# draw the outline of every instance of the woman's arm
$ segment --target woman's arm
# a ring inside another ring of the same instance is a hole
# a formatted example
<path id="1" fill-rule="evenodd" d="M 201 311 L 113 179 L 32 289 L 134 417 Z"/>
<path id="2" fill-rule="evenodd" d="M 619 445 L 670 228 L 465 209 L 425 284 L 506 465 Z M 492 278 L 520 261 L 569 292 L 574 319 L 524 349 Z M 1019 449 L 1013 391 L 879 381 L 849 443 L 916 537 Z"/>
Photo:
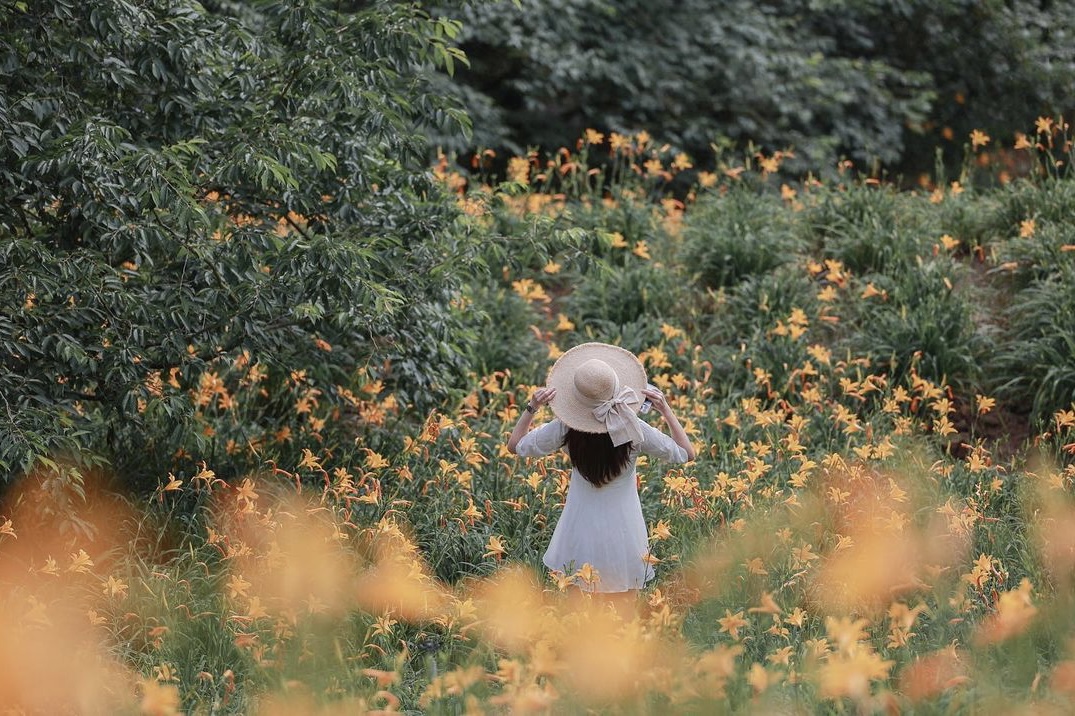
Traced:
<path id="1" fill-rule="evenodd" d="M 517 454 L 516 449 L 519 442 L 529 431 L 534 415 L 540 407 L 548 403 L 555 396 L 555 388 L 544 387 L 537 389 L 526 406 L 521 412 L 518 420 L 507 442 L 507 447 L 510 452 Z"/>
<path id="2" fill-rule="evenodd" d="M 653 387 L 647 386 L 642 392 L 660 414 L 669 428 L 670 436 L 676 444 L 683 448 L 687 454 L 687 462 L 693 461 L 696 457 L 696 451 L 685 431 L 660 390 Z"/>

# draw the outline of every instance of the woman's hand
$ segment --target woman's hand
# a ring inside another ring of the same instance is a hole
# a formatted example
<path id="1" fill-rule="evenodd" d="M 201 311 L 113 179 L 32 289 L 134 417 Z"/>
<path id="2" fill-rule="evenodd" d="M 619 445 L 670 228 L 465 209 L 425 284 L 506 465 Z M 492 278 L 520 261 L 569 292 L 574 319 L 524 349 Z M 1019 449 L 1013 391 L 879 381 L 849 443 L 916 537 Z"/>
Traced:
<path id="1" fill-rule="evenodd" d="M 527 433 L 534 415 L 540 408 L 550 402 L 556 394 L 555 388 L 543 387 L 535 391 L 526 405 L 520 412 L 518 420 L 507 442 L 507 449 L 514 454 L 519 442 Z"/>
<path id="2" fill-rule="evenodd" d="M 543 387 L 536 390 L 532 396 L 529 403 L 536 410 L 550 402 L 555 397 L 556 389 L 551 387 Z"/>
<path id="3" fill-rule="evenodd" d="M 649 401 L 654 409 L 656 409 L 663 417 L 670 408 L 662 391 L 652 385 L 648 385 L 642 391 L 643 396 Z"/>
<path id="4" fill-rule="evenodd" d="M 669 405 L 662 391 L 650 384 L 641 391 L 643 395 L 660 414 L 670 429 L 671 436 L 674 442 L 686 451 L 688 463 L 696 458 L 696 453 L 695 449 L 681 424 Z"/>

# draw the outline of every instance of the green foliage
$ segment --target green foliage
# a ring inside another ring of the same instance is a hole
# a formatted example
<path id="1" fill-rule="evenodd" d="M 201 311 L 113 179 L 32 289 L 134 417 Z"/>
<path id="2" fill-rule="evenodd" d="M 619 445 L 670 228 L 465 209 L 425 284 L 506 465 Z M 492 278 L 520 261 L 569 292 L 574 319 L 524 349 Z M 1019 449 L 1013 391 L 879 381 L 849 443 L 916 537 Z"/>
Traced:
<path id="1" fill-rule="evenodd" d="M 822 33 L 803 35 L 799 19 L 777 7 L 760 12 L 752 2 L 728 2 L 716 14 L 709 3 L 594 2 L 527 3 L 522 12 L 504 4 L 470 5 L 460 15 L 466 29 L 461 42 L 474 62 L 474 74 L 462 73 L 459 78 L 492 97 L 512 131 L 505 139 L 555 147 L 588 126 L 628 133 L 642 128 L 700 155 L 717 136 L 726 136 L 745 144 L 748 138 L 769 146 L 793 143 L 808 163 L 821 162 L 845 142 L 866 156 L 891 155 L 903 122 L 921 120 L 929 96 L 919 76 L 900 74 L 885 64 L 831 56 L 832 39 Z M 860 112 L 864 106 L 878 107 L 878 117 Z"/>
<path id="2" fill-rule="evenodd" d="M 1072 330 L 1072 319 L 1075 309 L 1075 270 L 1069 261 L 1046 277 L 1036 280 L 1013 297 L 1010 310 L 1009 335 L 997 358 L 997 374 L 998 392 L 1024 404 L 1036 420 L 1047 423 L 1055 411 L 1070 410 L 1075 402 L 1075 334 Z"/>
<path id="3" fill-rule="evenodd" d="M 933 382 L 948 384 L 965 394 L 979 384 L 985 347 L 972 318 L 973 299 L 965 292 L 955 291 L 956 272 L 950 262 L 943 260 L 921 262 L 898 276 L 866 275 L 862 280 L 871 280 L 882 297 L 859 301 L 852 321 L 855 327 L 848 340 L 854 353 L 870 356 L 874 365 L 897 380 L 902 380 L 911 370 Z"/>
<path id="4" fill-rule="evenodd" d="M 7 199 L 0 211 L 0 297 L 11 309 L 0 321 L 0 350 L 3 354 L 0 472 L 5 480 L 58 453 L 110 461 L 128 478 L 151 473 L 193 433 L 191 392 L 206 374 L 239 355 L 277 371 L 303 371 L 319 385 L 346 383 L 356 366 L 398 364 L 391 376 L 406 401 L 427 402 L 466 367 L 464 315 L 450 307 L 472 248 L 467 237 L 454 235 L 457 211 L 422 169 L 427 152 L 420 124 L 466 118 L 435 94 L 426 78 L 434 63 L 449 65 L 462 57 L 450 41 L 458 25 L 392 2 L 352 11 L 318 0 L 204 7 L 196 2 L 121 3 L 54 0 L 6 9 L 2 36 L 4 71 L 0 80 L 0 188 Z"/>
<path id="5" fill-rule="evenodd" d="M 684 262 L 698 272 L 702 285 L 707 288 L 731 287 L 748 277 L 766 274 L 794 258 L 801 246 L 796 240 L 794 219 L 776 196 L 741 188 L 734 188 L 725 194 L 705 194 L 688 216 L 684 230 Z"/>
<path id="6" fill-rule="evenodd" d="M 997 260 L 1001 265 L 991 273 L 997 294 L 1005 297 L 1009 312 L 1001 327 L 1002 342 L 991 366 L 993 379 L 999 393 L 1015 400 L 1037 421 L 1048 421 L 1055 411 L 1069 409 L 1075 400 L 1075 342 L 1073 338 L 1071 313 L 1075 308 L 1075 293 L 1072 289 L 1075 267 L 1074 195 L 1069 181 L 1045 180 L 1037 183 L 1021 182 L 1001 194 L 1006 239 L 998 243 Z"/>
<path id="7" fill-rule="evenodd" d="M 822 20 L 845 52 L 884 59 L 896 67 L 927 75 L 934 95 L 927 122 L 905 133 L 905 164 L 923 171 L 930 167 L 930 154 L 939 146 L 947 166 L 954 169 L 964 160 L 965 143 L 971 131 L 978 128 L 1005 142 L 1036 116 L 1049 116 L 1072 110 L 1070 87 L 1075 69 L 1075 20 L 1064 4 L 1032 0 L 968 2 L 961 0 L 888 0 L 866 3 L 853 0 L 827 1 Z M 943 139 L 945 130 L 951 132 L 952 140 Z"/>
<path id="8" fill-rule="evenodd" d="M 936 207 L 936 220 L 939 230 L 959 241 L 966 250 L 974 250 L 994 245 L 997 241 L 1008 235 L 1010 228 L 1002 205 L 1004 201 L 995 193 L 964 193 L 949 196 Z"/>
<path id="9" fill-rule="evenodd" d="M 874 186 L 857 180 L 845 188 L 824 188 L 810 196 L 802 221 L 808 235 L 824 257 L 838 260 L 854 273 L 897 272 L 907 267 L 928 246 L 939 238 L 935 217 L 928 211 L 916 210 L 915 205 L 925 200 L 917 196 L 901 193 L 891 185 Z"/>
<path id="10" fill-rule="evenodd" d="M 1031 117 L 1070 109 L 1070 87 L 1075 69 L 1075 26 L 1061 3 L 942 0 L 828 0 L 818 3 L 725 1 L 641 2 L 634 0 L 523 2 L 521 9 L 506 3 L 465 3 L 451 12 L 464 23 L 460 41 L 474 67 L 458 73 L 460 92 L 484 132 L 480 146 L 505 146 L 518 153 L 534 144 L 550 150 L 568 144 L 587 127 L 628 134 L 643 128 L 700 158 L 718 138 L 775 149 L 793 145 L 798 158 L 789 166 L 827 172 L 845 155 L 870 168 L 877 162 L 918 172 L 932 168 L 934 146 L 943 145 L 948 165 L 958 166 L 963 142 L 973 128 L 984 128 L 995 136 L 1009 136 Z M 942 139 L 946 127 L 955 141 Z"/>
<path id="11" fill-rule="evenodd" d="M 619 343 L 618 337 L 628 338 L 629 343 L 626 347 L 636 351 L 659 340 L 661 318 L 675 315 L 677 306 L 682 306 L 683 291 L 674 274 L 648 263 L 629 261 L 628 265 L 591 273 L 563 302 L 564 311 L 575 318 L 578 329 L 576 336 L 579 342 L 594 340 Z"/>
<path id="12" fill-rule="evenodd" d="M 536 359 L 547 351 L 535 334 L 540 317 L 527 302 L 510 290 L 500 287 L 494 289 L 477 285 L 470 294 L 474 303 L 473 309 L 480 317 L 481 322 L 478 328 L 481 338 L 472 348 L 469 358 L 470 365 L 483 376 L 502 370 L 511 371 L 517 380 L 538 384 L 545 378 Z"/>
<path id="13" fill-rule="evenodd" d="M 1070 181 L 1045 180 L 1040 182 L 1020 181 L 1000 194 L 1000 220 L 1002 231 L 998 245 L 1000 260 L 1007 265 L 1014 261 L 1013 276 L 1017 287 L 1023 287 L 1036 279 L 1046 278 L 1061 267 L 1075 261 L 1070 251 L 1062 248 L 1075 242 L 1075 233 L 1071 230 L 1075 222 L 1075 189 Z M 1024 236 L 1024 225 L 1029 230 L 1030 236 Z"/>

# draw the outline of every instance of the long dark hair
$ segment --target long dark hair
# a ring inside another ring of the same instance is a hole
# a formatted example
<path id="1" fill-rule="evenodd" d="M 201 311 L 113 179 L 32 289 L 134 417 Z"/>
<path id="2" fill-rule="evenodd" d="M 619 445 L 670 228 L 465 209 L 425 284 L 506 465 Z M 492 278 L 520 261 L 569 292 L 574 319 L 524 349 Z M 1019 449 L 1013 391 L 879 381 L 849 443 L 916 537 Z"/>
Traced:
<path id="1" fill-rule="evenodd" d="M 564 439 L 564 444 L 573 465 L 584 478 L 597 487 L 608 483 L 622 472 L 630 460 L 631 443 L 614 446 L 608 433 L 588 433 L 569 428 Z"/>

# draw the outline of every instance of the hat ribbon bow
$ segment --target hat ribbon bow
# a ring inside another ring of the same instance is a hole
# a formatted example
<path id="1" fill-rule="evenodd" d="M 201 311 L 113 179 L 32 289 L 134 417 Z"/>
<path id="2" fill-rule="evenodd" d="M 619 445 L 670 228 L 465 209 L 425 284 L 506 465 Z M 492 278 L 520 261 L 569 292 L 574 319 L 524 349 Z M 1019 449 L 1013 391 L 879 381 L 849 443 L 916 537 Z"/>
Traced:
<path id="1" fill-rule="evenodd" d="M 615 447 L 630 442 L 641 442 L 643 438 L 642 432 L 638 424 L 638 420 L 630 405 L 640 402 L 638 396 L 632 388 L 626 387 L 614 393 L 613 397 L 597 405 L 593 410 L 594 417 L 605 425 Z"/>

